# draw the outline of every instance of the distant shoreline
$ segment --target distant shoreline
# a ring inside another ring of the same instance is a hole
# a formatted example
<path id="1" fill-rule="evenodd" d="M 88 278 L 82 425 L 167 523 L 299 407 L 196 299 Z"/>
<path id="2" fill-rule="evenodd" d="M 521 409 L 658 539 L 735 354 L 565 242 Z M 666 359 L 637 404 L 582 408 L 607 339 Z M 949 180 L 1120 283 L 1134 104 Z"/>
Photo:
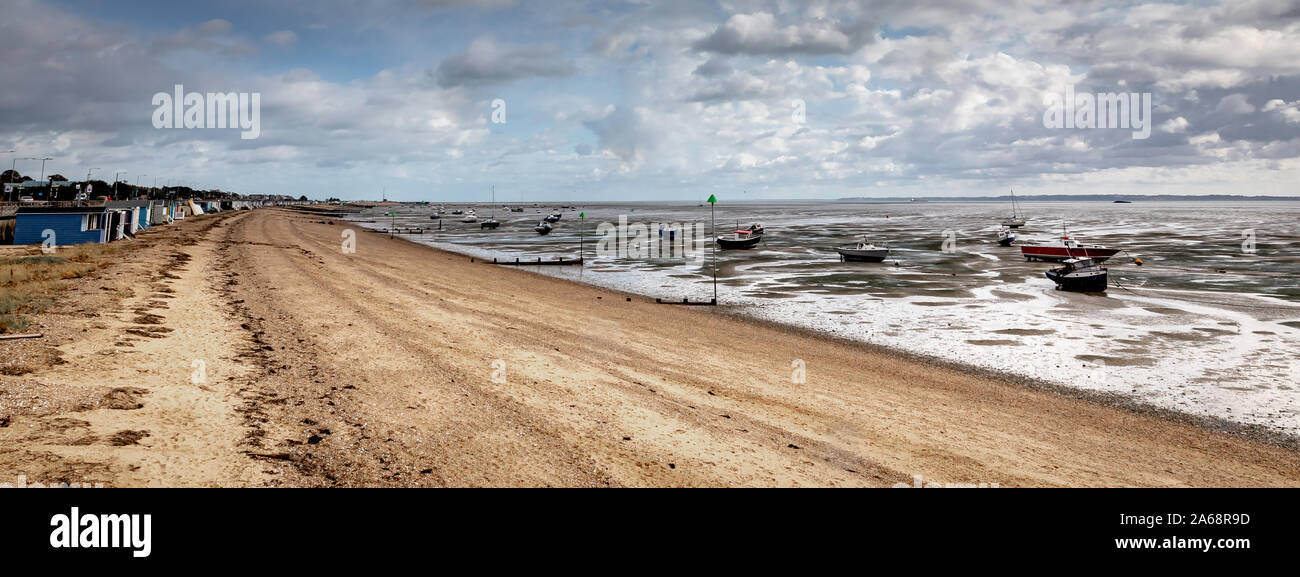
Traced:
<path id="1" fill-rule="evenodd" d="M 1207 202 L 1230 201 L 1273 202 L 1300 201 L 1300 196 L 1270 196 L 1258 195 L 1254 196 L 1234 195 L 1196 195 L 1192 196 L 1172 195 L 1017 195 L 1016 200 L 1022 202 L 1112 202 L 1116 201 L 1145 202 Z M 970 202 L 1010 202 L 1010 195 L 984 197 L 932 197 L 902 198 L 847 197 L 835 199 L 834 202 L 880 202 L 897 203 Z"/>

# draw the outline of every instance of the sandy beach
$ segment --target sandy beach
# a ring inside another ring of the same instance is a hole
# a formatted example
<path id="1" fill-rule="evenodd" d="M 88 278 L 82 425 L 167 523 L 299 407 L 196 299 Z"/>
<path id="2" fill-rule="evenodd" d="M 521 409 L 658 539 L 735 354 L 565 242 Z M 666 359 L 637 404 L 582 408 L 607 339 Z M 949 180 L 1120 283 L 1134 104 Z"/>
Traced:
<path id="1" fill-rule="evenodd" d="M 915 481 L 1016 486 L 1300 486 L 1300 452 L 1243 435 L 1025 385 L 990 375 L 730 315 L 727 310 L 661 305 L 645 298 L 484 263 L 369 231 L 317 214 L 278 208 L 209 215 L 148 231 L 122 249 L 128 257 L 67 284 L 54 307 L 33 319 L 42 339 L 0 341 L 0 482 L 94 482 L 117 486 L 884 486 Z M 343 252 L 344 229 L 355 231 L 355 253 Z"/>

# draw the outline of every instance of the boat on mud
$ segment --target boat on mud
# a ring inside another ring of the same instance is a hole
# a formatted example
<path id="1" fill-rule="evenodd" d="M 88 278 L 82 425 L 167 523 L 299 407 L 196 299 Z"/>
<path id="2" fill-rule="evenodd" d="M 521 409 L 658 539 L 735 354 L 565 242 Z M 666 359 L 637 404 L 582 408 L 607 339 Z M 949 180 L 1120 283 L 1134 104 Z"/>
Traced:
<path id="1" fill-rule="evenodd" d="M 1005 227 L 999 230 L 997 234 L 998 242 L 999 246 L 1007 247 L 1012 246 L 1016 239 L 1015 232 L 1009 228 Z"/>
<path id="2" fill-rule="evenodd" d="M 1056 283 L 1058 290 L 1063 290 L 1081 292 L 1104 292 L 1108 285 L 1108 270 L 1091 258 L 1069 258 L 1062 262 L 1063 266 L 1046 271 L 1044 276 Z"/>
<path id="3" fill-rule="evenodd" d="M 1028 261 L 1063 261 L 1073 258 L 1090 258 L 1097 262 L 1103 262 L 1120 252 L 1122 249 L 1113 249 L 1102 245 L 1090 244 L 1081 244 L 1064 233 L 1060 238 L 1048 243 L 1020 244 L 1022 254 Z"/>
<path id="4" fill-rule="evenodd" d="M 861 242 L 858 242 L 854 248 L 835 248 L 842 261 L 847 262 L 883 262 L 889 255 L 889 249 L 886 247 L 878 247 L 864 238 Z"/>
<path id="5" fill-rule="evenodd" d="M 1011 200 L 1013 212 L 1011 217 L 1001 222 L 1002 226 L 1013 229 L 1024 226 L 1027 222 L 1025 215 L 1014 195 L 1014 189 L 1011 189 Z"/>
<path id="6" fill-rule="evenodd" d="M 763 238 L 761 235 L 747 234 L 742 234 L 738 230 L 737 233 L 730 237 L 724 236 L 718 236 L 715 240 L 719 247 L 724 250 L 738 250 L 751 249 L 761 242 Z"/>

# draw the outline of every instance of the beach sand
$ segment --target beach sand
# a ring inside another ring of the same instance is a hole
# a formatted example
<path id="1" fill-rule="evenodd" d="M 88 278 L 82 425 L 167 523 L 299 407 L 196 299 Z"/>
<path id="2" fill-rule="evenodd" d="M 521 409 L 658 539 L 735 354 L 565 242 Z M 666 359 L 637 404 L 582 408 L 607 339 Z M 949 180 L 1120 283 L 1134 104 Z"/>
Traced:
<path id="1" fill-rule="evenodd" d="M 1176 420 L 1027 386 L 997 377 L 729 315 L 725 308 L 672 306 L 441 252 L 319 215 L 279 208 L 201 217 L 140 235 L 121 263 L 72 281 L 54 311 L 36 317 L 45 339 L 0 342 L 0 351 L 26 367 L 0 379 L 0 481 L 96 481 L 115 486 L 887 486 L 897 483 L 995 483 L 999 486 L 1299 486 L 1300 454 L 1296 450 Z M 356 235 L 355 254 L 342 251 L 346 229 Z"/>

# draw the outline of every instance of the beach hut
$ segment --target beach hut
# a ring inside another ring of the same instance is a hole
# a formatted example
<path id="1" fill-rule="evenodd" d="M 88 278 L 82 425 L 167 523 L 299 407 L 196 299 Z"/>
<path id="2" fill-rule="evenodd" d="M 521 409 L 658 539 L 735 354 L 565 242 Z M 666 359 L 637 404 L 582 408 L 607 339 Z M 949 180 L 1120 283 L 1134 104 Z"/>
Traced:
<path id="1" fill-rule="evenodd" d="M 153 201 L 147 200 L 126 200 L 122 201 L 110 201 L 105 204 L 106 208 L 113 210 L 121 210 L 126 211 L 126 217 L 124 221 L 124 233 L 133 236 L 140 231 L 148 227 L 148 213 Z"/>
<path id="2" fill-rule="evenodd" d="M 119 209 L 115 210 L 105 210 L 108 217 L 108 228 L 106 241 L 109 242 L 120 240 L 126 237 L 126 228 L 129 217 L 129 211 L 125 209 Z"/>
<path id="3" fill-rule="evenodd" d="M 171 205 L 163 202 L 155 202 L 151 207 L 149 217 L 149 224 L 152 226 L 167 224 L 171 221 L 170 213 L 171 209 Z"/>
<path id="4" fill-rule="evenodd" d="M 46 230 L 54 231 L 53 242 L 57 245 L 67 245 L 108 242 L 115 227 L 112 216 L 122 217 L 117 213 L 102 206 L 50 207 L 20 207 L 15 216 L 14 245 L 41 244 L 47 240 Z"/>

